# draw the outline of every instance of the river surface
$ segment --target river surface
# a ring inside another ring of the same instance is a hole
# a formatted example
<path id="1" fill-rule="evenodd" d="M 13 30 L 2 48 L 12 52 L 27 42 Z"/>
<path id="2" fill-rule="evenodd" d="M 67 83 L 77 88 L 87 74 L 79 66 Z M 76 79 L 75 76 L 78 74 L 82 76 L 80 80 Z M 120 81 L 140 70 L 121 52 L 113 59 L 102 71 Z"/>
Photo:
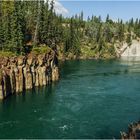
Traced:
<path id="1" fill-rule="evenodd" d="M 61 76 L 60 81 L 51 85 L 47 87 L 36 88 L 35 90 L 29 90 L 24 94 L 15 95 L 11 96 L 5 100 L 0 102 L 0 138 L 16 138 L 20 139 L 25 138 L 94 138 L 120 138 L 120 131 L 126 131 L 129 123 L 140 119 L 140 60 L 82 60 L 66 61 L 60 65 L 61 71 Z"/>

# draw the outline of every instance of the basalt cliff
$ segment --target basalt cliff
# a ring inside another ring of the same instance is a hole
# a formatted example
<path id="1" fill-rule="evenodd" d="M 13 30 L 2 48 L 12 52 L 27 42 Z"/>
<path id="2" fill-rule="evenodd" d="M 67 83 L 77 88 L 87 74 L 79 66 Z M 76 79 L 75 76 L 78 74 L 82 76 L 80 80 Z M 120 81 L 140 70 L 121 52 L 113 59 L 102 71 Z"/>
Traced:
<path id="1" fill-rule="evenodd" d="M 14 94 L 15 93 L 21 93 L 25 90 L 27 89 L 31 89 L 37 86 L 41 86 L 46 85 L 54 81 L 58 80 L 59 76 L 58 62 L 56 53 L 55 52 L 51 50 L 50 52 L 42 54 L 29 54 L 25 56 L 9 57 L 0 57 L 0 99 L 3 99 L 10 95 Z"/>

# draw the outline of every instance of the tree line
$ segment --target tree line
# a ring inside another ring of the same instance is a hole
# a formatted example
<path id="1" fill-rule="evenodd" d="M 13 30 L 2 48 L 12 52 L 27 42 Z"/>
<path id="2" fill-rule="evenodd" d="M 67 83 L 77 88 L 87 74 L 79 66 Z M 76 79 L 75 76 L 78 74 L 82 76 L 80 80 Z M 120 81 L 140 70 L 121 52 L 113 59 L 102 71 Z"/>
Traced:
<path id="1" fill-rule="evenodd" d="M 0 49 L 3 50 L 15 51 L 18 53 L 24 52 L 30 41 L 32 41 L 31 46 L 37 47 L 40 44 L 44 44 L 49 45 L 51 48 L 53 44 L 57 44 L 62 40 L 61 36 L 62 32 L 61 25 L 61 16 L 57 16 L 54 11 L 54 2 L 53 0 L 50 4 L 50 8 L 48 2 L 45 3 L 45 2 L 41 0 L 35 1 L 20 1 L 22 0 L 17 1 L 13 0 L 14 1 L 8 0 L 10 1 L 0 1 Z"/>
<path id="2" fill-rule="evenodd" d="M 105 52 L 108 52 L 114 54 L 114 45 L 117 41 L 121 43 L 122 42 L 127 42 L 130 46 L 133 39 L 137 39 L 140 38 L 140 20 L 138 19 L 134 20 L 133 18 L 127 22 L 123 22 L 122 20 L 114 21 L 110 19 L 108 14 L 104 22 L 99 15 L 99 17 L 95 16 L 90 17 L 86 20 L 83 19 L 83 11 L 79 15 L 75 15 L 70 18 L 65 18 L 61 15 L 57 15 L 54 10 L 54 2 L 53 0 L 49 3 L 50 2 L 42 0 L 32 1 L 28 1 L 20 0 L 16 1 L 6 0 L 8 1 L 2 0 L 0 2 L 0 50 L 5 51 L 10 51 L 18 53 L 16 54 L 26 53 L 30 52 L 31 49 L 35 47 L 41 46 L 41 45 L 45 47 L 48 46 L 54 49 L 58 46 L 62 46 L 62 53 L 68 53 L 70 52 L 76 55 L 80 55 L 81 51 L 81 47 L 88 46 L 90 47 L 90 50 L 101 55 Z"/>

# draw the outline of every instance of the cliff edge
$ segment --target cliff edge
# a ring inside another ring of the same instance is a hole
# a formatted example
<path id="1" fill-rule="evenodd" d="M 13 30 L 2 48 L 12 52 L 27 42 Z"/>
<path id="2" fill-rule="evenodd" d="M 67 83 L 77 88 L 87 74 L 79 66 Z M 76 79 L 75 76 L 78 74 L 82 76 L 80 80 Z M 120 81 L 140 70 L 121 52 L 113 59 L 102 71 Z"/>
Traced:
<path id="1" fill-rule="evenodd" d="M 15 93 L 19 93 L 27 89 L 31 89 L 37 86 L 41 86 L 49 84 L 51 81 L 55 81 L 59 79 L 59 75 L 58 62 L 56 53 L 53 50 L 49 51 L 49 52 L 41 54 L 35 54 L 31 53 L 25 56 L 9 57 L 0 57 L 0 99 L 3 99 L 10 95 Z"/>

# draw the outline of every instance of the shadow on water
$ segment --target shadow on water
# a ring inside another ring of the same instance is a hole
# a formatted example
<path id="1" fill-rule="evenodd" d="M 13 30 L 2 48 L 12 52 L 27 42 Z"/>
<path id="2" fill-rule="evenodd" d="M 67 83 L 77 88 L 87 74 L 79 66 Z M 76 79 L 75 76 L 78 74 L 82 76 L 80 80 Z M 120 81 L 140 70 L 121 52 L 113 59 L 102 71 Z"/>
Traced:
<path id="1" fill-rule="evenodd" d="M 111 76 L 128 74 L 134 72 L 132 73 L 137 72 L 133 70 L 132 72 L 132 69 L 132 67 L 129 67 L 133 64 L 135 64 L 134 60 L 136 60 L 132 58 L 126 59 L 128 58 L 122 58 L 124 59 L 119 60 L 121 59 L 102 60 L 70 60 L 66 61 L 61 63 L 61 72 L 62 78 L 72 74 L 76 74 L 80 71 L 82 71 L 87 70 L 85 71 L 91 70 L 91 67 L 88 65 L 94 65 L 94 67 L 92 69 L 93 73 L 89 73 L 89 75 L 88 74 L 88 73 L 81 73 L 78 75 L 76 75 L 80 77 L 82 76 Z M 112 67 L 107 67 L 109 65 Z M 140 60 L 140 59 L 137 58 L 137 60 Z M 139 73 L 140 73 L 140 71 L 137 71 Z"/>
<path id="2" fill-rule="evenodd" d="M 106 60 L 96 60 L 92 59 L 94 60 L 68 60 L 60 63 L 60 65 L 61 75 L 64 76 L 70 75 L 72 73 L 77 73 L 78 71 L 82 71 L 86 70 L 91 69 L 90 65 L 95 65 L 95 68 L 102 67 L 102 65 L 105 66 L 109 64 L 109 65 L 114 64 L 114 59 Z"/>
<path id="3" fill-rule="evenodd" d="M 20 103 L 20 104 L 26 102 L 35 101 L 33 100 L 40 99 L 37 97 L 41 97 L 45 99 L 49 100 L 49 98 L 52 98 L 54 93 L 55 93 L 55 88 L 58 83 L 56 82 L 53 83 L 46 86 L 39 87 L 35 87 L 34 89 L 24 91 L 24 92 L 12 95 L 13 96 L 10 96 L 4 100 L 0 101 L 0 110 L 2 110 L 2 113 L 5 109 L 5 108 L 9 109 L 8 108 L 14 109 L 14 107 Z"/>

